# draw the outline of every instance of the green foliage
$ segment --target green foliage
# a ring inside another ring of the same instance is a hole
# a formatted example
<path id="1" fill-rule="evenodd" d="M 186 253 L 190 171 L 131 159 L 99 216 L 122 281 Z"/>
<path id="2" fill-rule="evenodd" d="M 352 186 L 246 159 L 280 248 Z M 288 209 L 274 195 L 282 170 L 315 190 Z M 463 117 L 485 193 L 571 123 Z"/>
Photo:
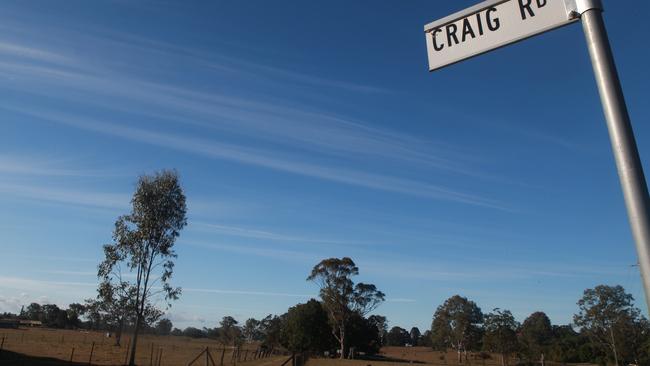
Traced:
<path id="1" fill-rule="evenodd" d="M 237 321 L 233 317 L 229 316 L 224 316 L 221 321 L 218 336 L 220 343 L 224 345 L 231 345 L 235 346 L 241 343 L 242 337 L 242 333 Z"/>
<path id="2" fill-rule="evenodd" d="M 356 352 L 363 352 L 370 355 L 378 353 L 381 347 L 381 337 L 376 323 L 362 316 L 358 313 L 353 313 L 346 328 L 346 337 L 347 347 L 353 347 Z"/>
<path id="3" fill-rule="evenodd" d="M 331 328 L 328 322 L 328 316 L 320 302 L 313 299 L 304 304 L 299 304 L 289 309 L 286 315 L 285 321 L 281 333 L 282 345 L 291 351 L 296 352 L 312 351 L 313 352 L 321 352 L 330 349 L 337 343 L 331 333 Z"/>
<path id="4" fill-rule="evenodd" d="M 260 321 L 253 318 L 248 318 L 242 328 L 242 335 L 247 342 L 258 341 L 262 339 L 262 333 L 260 329 Z"/>
<path id="5" fill-rule="evenodd" d="M 521 329 L 519 337 L 522 352 L 529 361 L 540 360 L 543 354 L 547 353 L 553 339 L 553 329 L 550 320 L 546 314 L 542 312 L 535 312 L 528 317 L 523 323 Z"/>
<path id="6" fill-rule="evenodd" d="M 182 331 L 182 335 L 187 337 L 196 338 L 204 338 L 208 335 L 202 330 L 197 328 L 191 327 L 187 327 Z"/>
<path id="7" fill-rule="evenodd" d="M 402 347 L 411 342 L 411 338 L 409 332 L 402 328 L 397 326 L 391 328 L 387 335 L 387 346 L 395 346 Z"/>
<path id="8" fill-rule="evenodd" d="M 594 351 L 589 339 L 586 335 L 577 333 L 570 325 L 565 325 L 561 326 L 553 326 L 553 340 L 549 349 L 549 355 L 548 359 L 558 362 L 569 362 L 573 363 L 582 362 L 590 362 L 595 360 L 596 354 Z"/>
<path id="9" fill-rule="evenodd" d="M 358 268 L 350 257 L 324 259 L 313 268 L 307 280 L 317 283 L 320 288 L 320 295 L 332 326 L 334 336 L 339 342 L 341 354 L 341 358 L 345 358 L 346 336 L 346 328 L 351 318 L 355 313 L 364 316 L 373 310 L 385 300 L 385 294 L 377 289 L 375 285 L 360 283 L 355 285 L 351 278 L 359 273 Z"/>
<path id="10" fill-rule="evenodd" d="M 480 342 L 481 330 L 480 326 L 483 321 L 483 315 L 480 308 L 472 301 L 458 295 L 454 295 L 437 308 L 432 322 L 431 335 L 432 344 L 435 349 L 444 350 L 451 348 L 459 352 L 476 349 L 478 348 Z"/>
<path id="11" fill-rule="evenodd" d="M 154 328 L 156 334 L 161 335 L 168 335 L 171 333 L 173 326 L 171 320 L 164 318 L 158 321 Z"/>
<path id="12" fill-rule="evenodd" d="M 501 354 L 504 358 L 508 355 L 517 351 L 518 346 L 517 335 L 518 324 L 509 310 L 502 310 L 495 308 L 492 313 L 487 314 L 484 318 L 483 348 L 487 351 Z"/>
<path id="13" fill-rule="evenodd" d="M 409 335 L 410 333 L 410 341 L 409 343 L 413 346 L 418 346 L 420 342 L 421 334 L 421 333 L 418 327 L 414 327 L 410 330 Z"/>
<path id="14" fill-rule="evenodd" d="M 639 310 L 632 305 L 634 300 L 631 294 L 626 293 L 622 286 L 612 286 L 600 285 L 592 289 L 586 289 L 582 298 L 578 301 L 579 313 L 574 316 L 574 322 L 592 341 L 592 345 L 604 354 L 608 355 L 617 365 L 619 361 L 634 362 L 639 356 L 637 350 L 628 350 L 630 342 L 635 343 L 629 339 L 628 334 L 637 334 L 643 338 L 645 320 L 640 314 Z"/>
<path id="15" fill-rule="evenodd" d="M 372 315 L 368 317 L 368 322 L 376 328 L 379 339 L 380 346 L 386 345 L 386 340 L 388 329 L 387 319 L 385 316 L 377 315 Z"/>
<path id="16" fill-rule="evenodd" d="M 161 296 L 167 301 L 167 305 L 171 307 L 171 301 L 177 299 L 181 292 L 181 288 L 173 288 L 170 284 L 174 266 L 174 260 L 177 256 L 173 248 L 175 242 L 186 223 L 186 199 L 179 182 L 178 175 L 172 171 L 163 171 L 150 176 L 143 176 L 139 178 L 132 200 L 132 209 L 129 214 L 121 216 L 117 219 L 113 233 L 113 243 L 104 245 L 105 260 L 99 265 L 98 278 L 116 288 L 122 288 L 123 283 L 128 282 L 135 290 L 135 324 L 131 346 L 129 365 L 134 365 L 138 334 L 141 326 L 145 319 L 147 306 L 151 299 Z M 122 267 L 136 278 L 131 281 L 127 281 L 122 275 Z"/>
<path id="17" fill-rule="evenodd" d="M 432 334 L 431 330 L 426 330 L 421 336 L 419 341 L 418 344 L 423 347 L 433 347 L 432 338 Z"/>
<path id="18" fill-rule="evenodd" d="M 282 330 L 286 315 L 280 317 L 271 315 L 269 315 L 260 321 L 260 330 L 263 338 L 262 344 L 264 347 L 272 349 L 281 345 L 282 334 Z"/>

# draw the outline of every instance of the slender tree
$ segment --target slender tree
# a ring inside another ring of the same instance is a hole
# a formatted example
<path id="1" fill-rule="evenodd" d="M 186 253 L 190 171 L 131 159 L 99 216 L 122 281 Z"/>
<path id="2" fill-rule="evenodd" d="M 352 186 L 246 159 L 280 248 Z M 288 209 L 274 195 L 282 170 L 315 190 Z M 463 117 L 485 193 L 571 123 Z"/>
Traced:
<path id="1" fill-rule="evenodd" d="M 133 198 L 131 213 L 119 217 L 115 224 L 113 235 L 113 243 L 104 246 L 105 259 L 99 266 L 98 275 L 105 282 L 123 283 L 127 281 L 122 277 L 121 268 L 122 264 L 134 278 L 130 283 L 135 290 L 135 323 L 130 352 L 129 365 L 134 366 L 139 332 L 146 314 L 147 304 L 151 299 L 163 296 L 167 302 L 167 306 L 171 306 L 171 301 L 177 299 L 181 292 L 181 288 L 173 288 L 170 284 L 174 266 L 174 260 L 177 256 L 173 248 L 174 244 L 182 229 L 186 224 L 186 198 L 180 185 L 177 173 L 172 171 L 163 171 L 150 176 L 140 176 Z"/>
<path id="2" fill-rule="evenodd" d="M 385 294 L 377 289 L 375 285 L 360 283 L 354 284 L 351 278 L 359 273 L 358 268 L 350 257 L 324 259 L 313 268 L 307 280 L 317 283 L 320 288 L 320 296 L 327 311 L 332 327 L 332 333 L 340 345 L 340 358 L 345 359 L 346 335 L 346 328 L 353 313 L 357 313 L 364 317 L 385 300 Z"/>

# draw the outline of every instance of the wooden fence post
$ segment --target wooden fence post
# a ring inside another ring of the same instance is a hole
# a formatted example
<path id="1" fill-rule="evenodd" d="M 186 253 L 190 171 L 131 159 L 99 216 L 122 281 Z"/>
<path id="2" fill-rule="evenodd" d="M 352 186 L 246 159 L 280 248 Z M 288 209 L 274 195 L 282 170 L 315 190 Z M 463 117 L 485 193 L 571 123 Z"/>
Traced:
<path id="1" fill-rule="evenodd" d="M 220 363 L 220 366 L 223 366 L 224 364 L 224 362 L 225 350 L 226 352 L 225 347 L 224 345 L 222 352 Z"/>
<path id="2" fill-rule="evenodd" d="M 3 334 L 2 341 L 0 343 L 0 354 L 1 356 L 2 352 L 5 340 L 5 336 Z"/>
<path id="3" fill-rule="evenodd" d="M 95 344 L 95 342 L 92 342 L 91 350 L 89 358 L 88 365 L 92 365 L 92 358 L 94 350 Z"/>
<path id="4" fill-rule="evenodd" d="M 150 366 L 153 366 L 153 359 L 154 345 L 152 341 L 151 345 L 150 358 Z"/>
<path id="5" fill-rule="evenodd" d="M 74 353 L 75 349 L 73 345 L 71 352 L 70 359 L 69 358 L 69 362 L 71 365 L 73 361 Z"/>
<path id="6" fill-rule="evenodd" d="M 163 351 L 163 349 L 161 346 L 159 349 L 158 355 L 158 359 L 157 366 L 160 366 L 161 362 L 162 355 Z"/>
<path id="7" fill-rule="evenodd" d="M 128 347 L 127 345 L 125 355 L 124 365 L 126 365 L 128 361 L 129 352 L 130 348 L 131 340 L 129 337 Z"/>

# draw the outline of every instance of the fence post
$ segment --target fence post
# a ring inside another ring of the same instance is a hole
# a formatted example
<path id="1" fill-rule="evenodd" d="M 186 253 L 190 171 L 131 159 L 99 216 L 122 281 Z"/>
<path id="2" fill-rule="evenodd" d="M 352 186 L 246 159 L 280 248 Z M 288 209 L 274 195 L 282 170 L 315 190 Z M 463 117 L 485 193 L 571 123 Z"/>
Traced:
<path id="1" fill-rule="evenodd" d="M 208 347 L 206 347 L 205 352 L 205 366 L 209 366 L 209 351 Z"/>
<path id="2" fill-rule="evenodd" d="M 224 364 L 225 349 L 225 345 L 224 348 L 223 348 L 220 362 L 220 366 L 223 366 Z"/>
<path id="3" fill-rule="evenodd" d="M 70 359 L 69 358 L 69 362 L 71 365 L 73 361 L 74 353 L 75 349 L 73 345 L 71 352 Z"/>
<path id="4" fill-rule="evenodd" d="M 5 336 L 3 334 L 2 341 L 0 343 L 0 354 L 1 356 L 2 352 L 5 340 Z"/>
<path id="5" fill-rule="evenodd" d="M 157 366 L 160 366 L 161 364 L 161 360 L 163 352 L 163 348 L 161 346 L 159 349 L 158 355 L 158 359 Z"/>
<path id="6" fill-rule="evenodd" d="M 247 356 L 249 351 L 248 349 L 245 350 L 244 361 L 248 360 L 247 359 Z"/>
<path id="7" fill-rule="evenodd" d="M 124 365 L 126 365 L 128 361 L 129 352 L 130 348 L 131 340 L 129 337 L 128 347 L 127 345 L 125 355 Z"/>
<path id="8" fill-rule="evenodd" d="M 150 356 L 150 366 L 153 366 L 153 359 L 154 345 L 152 341 L 151 345 Z"/>
<path id="9" fill-rule="evenodd" d="M 94 350 L 95 344 L 95 342 L 92 342 L 91 350 L 89 358 L 88 365 L 92 365 L 92 358 Z"/>

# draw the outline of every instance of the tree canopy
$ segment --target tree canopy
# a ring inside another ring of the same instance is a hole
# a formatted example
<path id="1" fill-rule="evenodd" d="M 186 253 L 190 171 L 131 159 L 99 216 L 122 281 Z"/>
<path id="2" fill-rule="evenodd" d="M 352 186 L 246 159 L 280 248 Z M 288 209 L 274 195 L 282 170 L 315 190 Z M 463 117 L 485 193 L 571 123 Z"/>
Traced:
<path id="1" fill-rule="evenodd" d="M 377 289 L 375 285 L 360 283 L 354 284 L 352 277 L 358 275 L 359 269 L 350 257 L 324 259 L 313 268 L 307 280 L 317 283 L 320 288 L 320 295 L 332 326 L 332 334 L 339 342 L 340 346 L 341 358 L 345 358 L 346 342 L 346 327 L 354 313 L 364 316 L 377 307 L 385 298 L 385 294 Z"/>

